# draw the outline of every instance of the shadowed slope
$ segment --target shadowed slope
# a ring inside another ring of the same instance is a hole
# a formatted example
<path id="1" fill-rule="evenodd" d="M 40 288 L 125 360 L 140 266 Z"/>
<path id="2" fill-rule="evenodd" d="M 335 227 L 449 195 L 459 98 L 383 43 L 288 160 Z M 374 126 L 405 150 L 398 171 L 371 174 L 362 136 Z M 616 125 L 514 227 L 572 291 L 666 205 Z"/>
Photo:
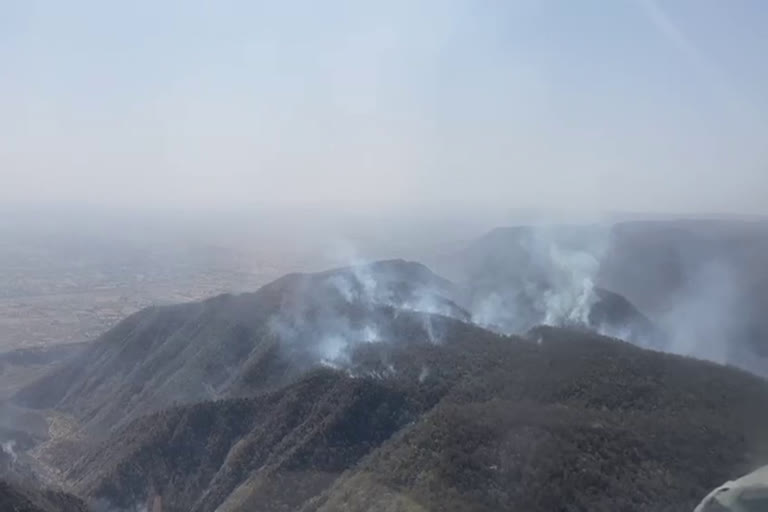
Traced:
<path id="1" fill-rule="evenodd" d="M 40 408 L 53 408 L 71 413 L 95 431 L 121 424 L 141 414 L 162 409 L 171 405 L 243 394 L 281 387 L 308 368 L 326 359 L 343 358 L 348 345 L 397 336 L 397 315 L 418 311 L 467 318 L 467 314 L 440 293 L 451 285 L 433 274 L 424 265 L 397 260 L 315 274 L 295 274 L 286 276 L 250 294 L 220 296 L 202 302 L 146 309 L 127 318 L 61 368 L 19 392 L 15 399 L 23 405 Z"/>
<path id="2" fill-rule="evenodd" d="M 590 511 L 634 510 L 653 511 L 690 510 L 713 486 L 768 461 L 768 386 L 765 381 L 735 369 L 643 349 L 584 331 L 546 327 L 533 330 L 528 338 L 504 337 L 463 323 L 445 319 L 443 344 L 386 342 L 358 346 L 345 373 L 327 370 L 313 373 L 285 390 L 248 400 L 229 400 L 179 408 L 137 420 L 79 462 L 69 476 L 85 494 L 125 505 L 157 492 L 169 510 L 222 511 L 300 510 L 304 512 L 417 510 L 478 511 L 507 510 L 549 511 L 573 506 Z"/>

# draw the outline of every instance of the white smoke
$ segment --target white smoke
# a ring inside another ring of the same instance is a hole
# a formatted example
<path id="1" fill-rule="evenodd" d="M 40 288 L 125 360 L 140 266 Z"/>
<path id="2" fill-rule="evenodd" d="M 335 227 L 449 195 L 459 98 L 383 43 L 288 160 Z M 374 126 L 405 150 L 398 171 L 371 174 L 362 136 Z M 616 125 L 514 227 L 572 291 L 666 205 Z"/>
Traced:
<path id="1" fill-rule="evenodd" d="M 12 464 L 16 463 L 18 457 L 14 449 L 16 444 L 14 440 L 11 440 L 0 443 L 0 447 L 4 453 L 10 457 Z"/>
<path id="2" fill-rule="evenodd" d="M 382 340 L 378 331 L 375 327 L 369 325 L 364 327 L 362 334 L 361 341 L 368 343 L 372 343 L 377 342 Z"/>
<path id="3" fill-rule="evenodd" d="M 543 323 L 550 325 L 575 324 L 589 324 L 589 314 L 592 306 L 597 300 L 594 283 L 601 255 L 597 246 L 587 247 L 568 247 L 558 239 L 557 234 L 544 228 L 537 228 L 528 248 L 537 260 L 544 272 L 548 285 L 542 296 Z"/>
<path id="4" fill-rule="evenodd" d="M 522 333 L 537 325 L 586 325 L 605 335 L 630 341 L 638 345 L 706 359 L 716 362 L 734 364 L 765 374 L 765 361 L 756 359 L 744 344 L 732 343 L 733 334 L 746 320 L 746 314 L 738 309 L 738 300 L 743 297 L 745 284 L 737 278 L 738 266 L 711 255 L 707 261 L 688 255 L 681 262 L 690 278 L 682 288 L 676 290 L 671 282 L 663 314 L 652 318 L 662 330 L 644 329 L 646 324 L 618 323 L 590 318 L 596 304 L 603 296 L 596 286 L 598 274 L 613 242 L 610 225 L 585 226 L 538 226 L 516 230 L 517 245 L 493 248 L 491 264 L 481 260 L 464 284 L 468 296 L 454 299 L 470 311 L 472 322 L 506 334 Z M 405 298 L 393 294 L 387 283 L 350 250 L 350 274 L 332 277 L 331 282 L 340 295 L 350 302 L 361 302 L 371 305 L 385 305 L 404 311 L 455 316 L 448 302 L 440 300 L 441 294 L 431 289 L 416 290 Z M 432 343 L 441 343 L 441 334 L 433 317 L 426 314 L 421 317 L 425 335 Z M 357 343 L 366 338 L 357 332 L 349 334 Z M 638 267 L 649 264 L 642 261 L 632 261 Z M 639 272 L 657 271 L 651 268 Z"/>
<path id="5" fill-rule="evenodd" d="M 471 307 L 473 322 L 507 333 L 520 333 L 540 324 L 557 325 L 588 324 L 590 311 L 597 300 L 595 289 L 595 279 L 608 241 L 606 228 L 600 227 L 579 231 L 579 236 L 575 236 L 566 228 L 539 226 L 520 231 L 516 246 L 505 249 L 509 257 L 508 268 L 501 269 L 501 275 L 496 279 L 492 276 L 486 280 L 489 284 L 476 293 Z"/>
<path id="6" fill-rule="evenodd" d="M 383 380 L 398 376 L 398 371 L 394 364 L 384 359 L 381 367 L 364 369 L 347 366 L 345 369 L 348 376 L 354 378 L 370 378 L 378 380 Z M 342 366 L 330 366 L 336 369 L 342 369 Z"/>
<path id="7" fill-rule="evenodd" d="M 333 275 L 328 278 L 328 282 L 342 295 L 347 302 L 360 302 L 366 304 L 371 304 L 382 300 L 377 294 L 379 286 L 369 267 L 369 262 L 360 255 L 354 246 L 348 242 L 337 242 L 332 260 L 340 262 L 345 268 L 349 269 L 351 275 Z"/>
<path id="8" fill-rule="evenodd" d="M 328 281 L 339 293 L 346 301 L 350 303 L 355 301 L 358 298 L 350 280 L 343 276 L 336 275 L 329 278 Z"/>
<path id="9" fill-rule="evenodd" d="M 683 355 L 693 356 L 723 364 L 731 362 L 732 350 L 728 338 L 735 324 L 744 320 L 734 308 L 739 291 L 731 269 L 725 263 L 712 261 L 699 267 L 691 280 L 671 301 L 672 305 L 659 321 L 670 336 L 669 351 Z"/>
<path id="10" fill-rule="evenodd" d="M 593 281 L 588 278 L 584 278 L 579 286 L 546 290 L 543 295 L 544 307 L 544 318 L 543 323 L 547 325 L 578 324 L 585 325 L 589 324 L 589 314 L 593 305 L 597 301 Z"/>
<path id="11" fill-rule="evenodd" d="M 427 335 L 429 341 L 434 344 L 438 342 L 439 340 L 435 333 L 433 325 L 432 318 L 430 315 L 422 315 L 422 324 L 424 328 Z"/>
<path id="12" fill-rule="evenodd" d="M 639 260 L 617 260 L 625 267 L 618 270 L 630 275 L 637 271 L 641 275 L 658 276 L 670 271 L 668 264 L 679 269 L 680 276 L 667 282 L 654 277 L 649 285 L 663 305 L 652 319 L 660 331 L 643 330 L 641 325 L 622 323 L 593 325 L 590 313 L 598 299 L 595 284 L 600 267 L 612 255 L 608 252 L 615 240 L 597 230 L 585 243 L 573 244 L 563 240 L 556 232 L 536 228 L 522 245 L 535 262 L 528 266 L 531 274 L 544 273 L 549 287 L 541 293 L 534 280 L 528 279 L 522 288 L 526 294 L 538 292 L 541 299 L 536 308 L 543 317 L 542 323 L 552 325 L 587 324 L 602 334 L 626 340 L 640 346 L 708 360 L 722 364 L 733 364 L 762 375 L 768 374 L 766 359 L 756 355 L 751 334 L 744 326 L 754 321 L 755 311 L 745 311 L 753 299 L 746 295 L 755 278 L 753 267 L 740 268 L 740 251 L 746 251 L 728 239 L 685 239 L 679 244 L 661 245 L 659 258 L 650 262 Z M 494 306 L 504 303 L 496 294 L 478 312 L 481 319 L 493 321 Z M 639 285 L 627 289 L 628 300 L 632 300 L 631 291 Z M 620 288 L 623 281 L 619 278 L 615 282 Z"/>
<path id="13" fill-rule="evenodd" d="M 323 355 L 322 361 L 337 362 L 346 357 L 345 351 L 349 343 L 349 340 L 337 334 L 333 334 L 324 338 L 320 343 L 319 348 Z"/>
<path id="14" fill-rule="evenodd" d="M 361 288 L 360 282 L 341 273 L 329 275 L 322 283 L 312 275 L 299 276 L 293 286 L 282 300 L 278 312 L 270 317 L 267 323 L 269 331 L 284 342 L 291 344 L 310 342 L 331 356 L 341 354 L 343 347 L 350 340 L 370 342 L 378 340 L 379 336 L 377 327 L 373 324 L 359 325 L 353 322 L 349 316 L 339 309 L 339 305 L 330 294 L 331 289 L 337 291 L 348 304 L 354 303 L 366 308 L 372 303 L 370 291 L 371 287 L 369 278 L 365 289 Z"/>
<path id="15" fill-rule="evenodd" d="M 367 303 L 373 303 L 382 300 L 377 294 L 380 290 L 379 284 L 370 271 L 370 266 L 359 261 L 351 262 L 351 269 L 355 279 L 356 283 L 361 288 L 361 295 L 359 299 Z"/>
<path id="16" fill-rule="evenodd" d="M 347 266 L 325 274 L 300 276 L 283 301 L 278 312 L 268 320 L 269 332 L 290 347 L 300 347 L 314 353 L 321 364 L 334 367 L 344 367 L 349 361 L 351 348 L 362 343 L 374 343 L 386 339 L 390 315 L 398 316 L 401 312 L 414 313 L 417 321 L 421 323 L 425 340 L 435 344 L 441 341 L 441 330 L 430 315 L 449 316 L 466 320 L 466 314 L 452 302 L 443 288 L 448 286 L 419 264 L 399 261 L 369 263 L 360 258 L 349 244 L 338 249 L 336 259 L 342 254 L 346 259 Z"/>
<path id="17" fill-rule="evenodd" d="M 360 343 L 373 343 L 381 341 L 378 330 L 375 326 L 367 325 L 360 330 L 354 330 L 350 328 L 342 329 L 337 332 L 324 336 L 318 344 L 321 364 L 338 369 L 343 367 L 349 363 L 349 348 Z"/>

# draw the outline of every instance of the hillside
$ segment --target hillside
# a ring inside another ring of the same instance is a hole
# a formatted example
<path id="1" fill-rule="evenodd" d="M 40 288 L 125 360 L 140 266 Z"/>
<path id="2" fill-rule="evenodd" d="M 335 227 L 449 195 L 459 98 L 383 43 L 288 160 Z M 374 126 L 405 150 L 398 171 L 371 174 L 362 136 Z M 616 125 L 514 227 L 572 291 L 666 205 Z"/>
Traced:
<path id="1" fill-rule="evenodd" d="M 250 294 L 220 296 L 202 302 L 150 308 L 131 316 L 106 333 L 65 365 L 17 393 L 16 403 L 35 408 L 51 408 L 72 414 L 94 432 L 120 425 L 140 415 L 173 405 L 251 393 L 280 387 L 311 366 L 344 358 L 347 345 L 399 337 L 400 324 L 408 320 L 399 313 L 443 314 L 465 319 L 469 316 L 449 298 L 439 295 L 451 285 L 420 264 L 396 260 L 314 274 L 295 274 L 286 276 Z M 422 330 L 429 330 L 430 320 L 424 316 Z"/>
<path id="2" fill-rule="evenodd" d="M 581 330 L 537 328 L 527 338 L 503 337 L 463 323 L 446 320 L 443 343 L 377 343 L 358 346 L 346 371 L 322 369 L 283 389 L 256 398 L 220 401 L 176 408 L 134 421 L 80 460 L 68 473 L 69 481 L 84 495 L 124 507 L 160 496 L 166 511 L 260 510 L 342 511 L 437 510 L 475 511 L 512 510 L 546 511 L 572 507 L 576 510 L 690 510 L 713 486 L 768 461 L 768 383 L 735 369 L 639 348 Z"/>
<path id="3" fill-rule="evenodd" d="M 589 306 L 600 301 L 601 290 L 616 294 L 620 299 L 607 306 L 610 310 L 626 300 L 632 308 L 642 312 L 632 327 L 591 325 L 605 334 L 617 336 L 637 344 L 739 366 L 759 374 L 768 375 L 768 317 L 765 307 L 768 302 L 768 266 L 768 221 L 678 220 L 674 221 L 634 221 L 615 224 L 505 227 L 496 229 L 435 260 L 434 268 L 453 279 L 468 295 L 466 307 L 480 323 L 499 326 L 506 332 L 519 332 L 539 323 L 566 324 L 572 318 L 588 318 Z M 647 337 L 649 320 L 657 333 Z"/>
<path id="4" fill-rule="evenodd" d="M 666 343 L 664 334 L 628 300 L 610 288 L 598 286 L 594 279 L 599 269 L 600 257 L 606 250 L 607 229 L 600 225 L 586 226 L 519 227 L 497 228 L 456 252 L 445 255 L 436 262 L 437 268 L 455 280 L 462 297 L 461 302 L 472 315 L 473 321 L 504 333 L 521 333 L 539 324 L 558 325 L 586 325 L 607 334 L 619 336 L 642 346 L 659 347 Z"/>
<path id="5" fill-rule="evenodd" d="M 117 506 L 124 507 L 152 498 L 152 493 L 162 496 L 166 510 L 212 510 L 234 492 L 249 489 L 260 496 L 264 507 L 297 506 L 329 485 L 339 474 L 417 415 L 419 407 L 403 393 L 374 381 L 362 379 L 355 380 L 330 370 L 317 370 L 295 385 L 263 397 L 206 403 L 170 410 L 138 420 L 118 433 L 108 443 L 93 450 L 69 473 L 76 487 L 86 495 L 107 500 Z"/>
<path id="6" fill-rule="evenodd" d="M 462 379 L 436 407 L 337 481 L 332 488 L 301 511 L 424 511 L 428 510 L 469 511 L 521 510 L 656 511 L 692 510 L 707 488 L 759 465 L 768 455 L 766 437 L 768 388 L 765 382 L 741 372 L 698 361 L 642 350 L 624 343 L 570 330 L 543 328 L 530 334 L 540 343 L 525 347 L 511 340 L 485 361 L 480 372 Z"/>
<path id="7" fill-rule="evenodd" d="M 20 389 L 53 370 L 79 353 L 86 347 L 88 343 L 68 343 L 59 345 L 22 348 L 0 353 L 0 400 L 4 400 L 11 396 Z"/>
<path id="8" fill-rule="evenodd" d="M 129 317 L 44 378 L 22 389 L 14 398 L 17 403 L 30 408 L 53 409 L 70 414 L 90 430 L 91 435 L 122 425 L 134 418 L 176 404 L 246 395 L 278 388 L 317 364 L 344 365 L 350 347 L 375 341 L 402 340 L 416 322 L 418 335 L 438 343 L 441 333 L 434 327 L 442 316 L 464 321 L 476 320 L 462 306 L 463 290 L 417 263 L 393 260 L 317 273 L 288 275 L 249 294 L 220 296 L 202 302 L 150 308 Z M 662 334 L 624 299 L 605 290 L 597 290 L 594 302 L 584 303 L 584 317 L 561 318 L 562 323 L 591 325 L 619 335 L 629 333 L 650 346 L 658 346 Z"/>
<path id="9" fill-rule="evenodd" d="M 34 489 L 0 480 L 0 510 L 10 512 L 89 512 L 85 503 L 73 496 L 56 491 Z"/>

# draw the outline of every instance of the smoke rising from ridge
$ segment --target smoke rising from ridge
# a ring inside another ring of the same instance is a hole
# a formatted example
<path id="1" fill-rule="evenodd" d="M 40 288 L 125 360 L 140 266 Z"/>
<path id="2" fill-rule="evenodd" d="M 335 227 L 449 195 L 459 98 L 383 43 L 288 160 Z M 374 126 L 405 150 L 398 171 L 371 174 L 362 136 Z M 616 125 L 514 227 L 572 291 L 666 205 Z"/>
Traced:
<path id="1" fill-rule="evenodd" d="M 507 333 L 522 333 L 538 324 L 559 325 L 589 325 L 591 308 L 598 299 L 595 290 L 595 280 L 605 248 L 604 227 L 575 228 L 577 237 L 567 228 L 538 226 L 494 231 L 460 256 L 465 267 L 458 278 L 465 293 L 465 299 L 474 322 Z"/>
<path id="2" fill-rule="evenodd" d="M 15 446 L 15 441 L 11 440 L 0 443 L 0 449 L 2 449 L 2 452 L 8 455 L 11 459 L 11 463 L 14 464 L 17 462 L 18 456 L 14 450 Z"/>
<path id="3" fill-rule="evenodd" d="M 693 221 L 689 222 L 529 226 L 496 229 L 448 259 L 438 262 L 437 268 L 456 280 L 463 293 L 463 304 L 471 313 L 473 322 L 507 334 L 524 333 L 536 325 L 580 326 L 645 347 L 739 366 L 763 374 L 768 373 L 768 367 L 762 357 L 755 358 L 755 352 L 765 340 L 766 329 L 760 304 L 766 304 L 767 279 L 758 255 L 767 253 L 768 237 L 759 225 Z"/>
<path id="4" fill-rule="evenodd" d="M 456 294 L 452 284 L 434 274 L 421 264 L 399 260 L 364 263 L 356 257 L 351 259 L 350 266 L 319 273 L 288 276 L 292 281 L 277 311 L 268 321 L 269 331 L 289 349 L 308 354 L 311 359 L 327 366 L 340 367 L 348 363 L 351 349 L 360 344 L 390 340 L 399 336 L 392 331 L 407 325 L 416 326 L 417 337 L 428 343 L 440 343 L 442 336 L 441 327 L 434 322 L 435 316 L 452 318 L 467 321 L 470 315 L 451 299 Z"/>

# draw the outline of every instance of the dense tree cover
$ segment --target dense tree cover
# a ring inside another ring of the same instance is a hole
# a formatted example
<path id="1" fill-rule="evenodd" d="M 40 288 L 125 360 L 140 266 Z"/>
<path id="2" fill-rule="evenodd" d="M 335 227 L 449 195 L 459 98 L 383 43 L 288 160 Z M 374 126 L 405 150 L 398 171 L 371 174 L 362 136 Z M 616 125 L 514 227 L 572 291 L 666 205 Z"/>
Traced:
<path id="1" fill-rule="evenodd" d="M 739 370 L 648 350 L 579 330 L 540 328 L 525 338 L 503 337 L 466 324 L 446 320 L 444 343 L 381 343 L 362 346 L 346 370 L 317 370 L 280 391 L 246 399 L 218 401 L 176 408 L 140 419 L 116 434 L 105 447 L 94 450 L 68 474 L 83 493 L 125 506 L 161 494 L 167 511 L 250 510 L 300 510 L 304 512 L 417 510 L 480 511 L 511 510 L 542 511 L 689 510 L 713 487 L 768 461 L 768 387 L 765 381 Z"/>
<path id="2" fill-rule="evenodd" d="M 34 489 L 5 481 L 0 481 L 0 510 L 10 512 L 87 512 L 87 508 L 84 502 L 74 496 L 58 491 Z"/>

